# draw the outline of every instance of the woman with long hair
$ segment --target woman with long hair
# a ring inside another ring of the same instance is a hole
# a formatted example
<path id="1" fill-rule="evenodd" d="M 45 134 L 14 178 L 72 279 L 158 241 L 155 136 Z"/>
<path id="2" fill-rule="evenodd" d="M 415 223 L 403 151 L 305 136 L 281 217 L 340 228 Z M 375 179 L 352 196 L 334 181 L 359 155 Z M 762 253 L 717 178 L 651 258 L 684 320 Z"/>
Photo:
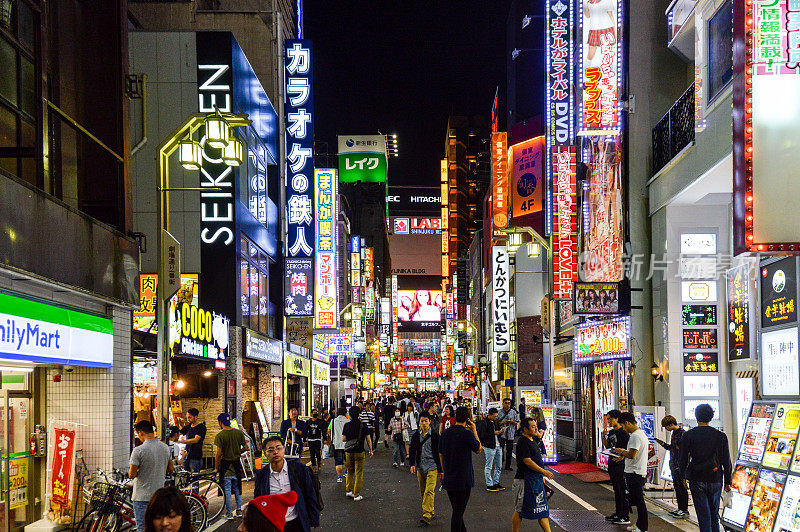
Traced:
<path id="1" fill-rule="evenodd" d="M 145 532 L 195 532 L 191 522 L 190 508 L 185 497 L 181 491 L 174 487 L 164 487 L 157 490 L 150 499 L 145 515 Z"/>
<path id="2" fill-rule="evenodd" d="M 439 429 L 440 434 L 444 432 L 448 428 L 455 424 L 455 415 L 454 410 L 452 405 L 449 404 L 445 406 L 440 422 Z"/>

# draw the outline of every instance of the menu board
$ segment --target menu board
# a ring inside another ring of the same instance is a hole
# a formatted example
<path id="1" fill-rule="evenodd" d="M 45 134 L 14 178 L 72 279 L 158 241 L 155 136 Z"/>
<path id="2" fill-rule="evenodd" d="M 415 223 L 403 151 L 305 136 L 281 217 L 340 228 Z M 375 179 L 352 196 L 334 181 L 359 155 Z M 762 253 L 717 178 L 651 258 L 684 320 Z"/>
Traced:
<path id="1" fill-rule="evenodd" d="M 555 460 L 556 456 L 555 449 L 555 408 L 551 405 L 542 405 L 540 409 L 545 419 L 547 428 L 542 437 L 542 441 L 545 447 L 545 456 L 543 457 L 544 461 L 550 462 Z"/>
<path id="2" fill-rule="evenodd" d="M 745 527 L 751 500 L 758 476 L 758 467 L 737 463 L 734 468 L 732 476 L 731 505 L 725 508 L 723 514 L 723 520 L 731 523 L 740 527 Z"/>
<path id="3" fill-rule="evenodd" d="M 741 460 L 760 463 L 762 459 L 773 415 L 775 411 L 775 405 L 770 403 L 754 403 L 751 407 L 749 416 L 746 423 L 744 435 L 739 453 L 738 459 Z"/>
<path id="4" fill-rule="evenodd" d="M 800 532 L 800 477 L 790 475 L 786 481 L 775 524 L 774 532 Z"/>
<path id="5" fill-rule="evenodd" d="M 794 404 L 779 403 L 774 415 L 762 462 L 762 466 L 787 471 L 793 454 L 800 424 L 800 405 Z"/>
<path id="6" fill-rule="evenodd" d="M 746 532 L 772 532 L 787 474 L 761 469 L 752 498 L 752 502 L 745 528 Z"/>

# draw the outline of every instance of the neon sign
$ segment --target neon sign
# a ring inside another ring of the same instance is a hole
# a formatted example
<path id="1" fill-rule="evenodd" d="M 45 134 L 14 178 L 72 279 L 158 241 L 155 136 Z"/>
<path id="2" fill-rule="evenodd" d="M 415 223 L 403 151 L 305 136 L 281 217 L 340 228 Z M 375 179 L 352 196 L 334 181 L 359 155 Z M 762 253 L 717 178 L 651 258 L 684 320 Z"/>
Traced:
<path id="1" fill-rule="evenodd" d="M 315 324 L 317 328 L 337 328 L 338 324 L 337 264 L 336 244 L 336 229 L 338 217 L 337 196 L 337 177 L 336 170 L 330 169 L 314 169 L 314 181 L 316 212 L 316 236 L 315 275 Z"/>
<path id="2" fill-rule="evenodd" d="M 591 322 L 578 326 L 576 333 L 574 356 L 576 363 L 591 362 L 598 360 L 619 359 L 625 359 L 630 358 L 629 342 L 630 338 L 630 317 L 621 317 L 603 322 Z"/>
<path id="3" fill-rule="evenodd" d="M 574 147 L 553 147 L 553 159 L 554 179 L 553 188 L 554 200 L 557 206 L 553 219 L 554 283 L 554 299 L 572 299 L 573 289 L 573 284 L 577 279 L 577 213 L 576 190 L 576 152 Z"/>
<path id="4" fill-rule="evenodd" d="M 581 0 L 582 6 L 581 12 L 582 38 L 581 61 L 583 88 L 580 125 L 581 134 L 611 134 L 618 133 L 621 127 L 621 108 L 618 104 L 621 75 L 621 55 L 622 51 L 619 40 L 621 9 L 618 0 Z"/>

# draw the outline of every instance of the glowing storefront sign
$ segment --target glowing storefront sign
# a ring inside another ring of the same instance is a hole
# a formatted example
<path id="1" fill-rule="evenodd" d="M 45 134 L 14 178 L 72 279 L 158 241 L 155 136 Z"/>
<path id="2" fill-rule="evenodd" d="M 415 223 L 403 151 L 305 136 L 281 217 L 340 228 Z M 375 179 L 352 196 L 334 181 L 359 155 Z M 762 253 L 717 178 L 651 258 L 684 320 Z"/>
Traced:
<path id="1" fill-rule="evenodd" d="M 573 284 L 577 279 L 577 213 L 576 190 L 576 153 L 574 147 L 555 147 L 553 157 L 554 176 L 553 191 L 556 208 L 553 219 L 553 249 L 554 271 L 554 299 L 572 299 L 573 289 Z"/>
<path id="2" fill-rule="evenodd" d="M 338 328 L 338 310 L 336 242 L 338 212 L 337 201 L 337 179 L 336 170 L 330 169 L 314 169 L 314 175 L 316 214 L 316 232 L 317 240 L 315 260 L 315 328 Z"/>
<path id="3" fill-rule="evenodd" d="M 575 363 L 584 363 L 598 360 L 619 359 L 626 359 L 631 358 L 629 346 L 630 336 L 630 317 L 620 317 L 609 321 L 599 322 L 588 322 L 579 326 L 576 331 L 574 354 Z"/>
<path id="4" fill-rule="evenodd" d="M 493 214 L 492 219 L 495 232 L 508 226 L 508 178 L 507 173 L 508 159 L 507 136 L 506 132 L 494 132 L 492 135 L 491 158 L 492 170 L 492 198 Z"/>
<path id="5" fill-rule="evenodd" d="M 195 305 L 179 301 L 177 297 L 173 297 L 169 303 L 167 315 L 167 341 L 170 352 L 175 355 L 222 361 L 226 360 L 229 344 L 229 318 L 216 313 L 207 311 Z"/>
<path id="6" fill-rule="evenodd" d="M 543 171 L 544 161 L 543 146 L 545 137 L 539 136 L 510 147 L 511 181 L 509 185 L 511 200 L 511 218 L 515 219 L 541 212 L 543 205 L 544 179 Z"/>
<path id="7" fill-rule="evenodd" d="M 618 103 L 621 77 L 621 57 L 622 51 L 618 38 L 621 25 L 621 8 L 618 0 L 581 0 L 582 45 L 581 50 L 581 77 L 583 88 L 580 117 L 579 134 L 610 134 L 619 132 L 621 125 L 621 107 Z"/>
<path id="8" fill-rule="evenodd" d="M 493 352 L 509 352 L 511 348 L 511 342 L 510 323 L 511 319 L 510 298 L 510 282 L 509 257 L 505 246 L 492 246 L 492 322 L 493 326 L 492 347 Z"/>

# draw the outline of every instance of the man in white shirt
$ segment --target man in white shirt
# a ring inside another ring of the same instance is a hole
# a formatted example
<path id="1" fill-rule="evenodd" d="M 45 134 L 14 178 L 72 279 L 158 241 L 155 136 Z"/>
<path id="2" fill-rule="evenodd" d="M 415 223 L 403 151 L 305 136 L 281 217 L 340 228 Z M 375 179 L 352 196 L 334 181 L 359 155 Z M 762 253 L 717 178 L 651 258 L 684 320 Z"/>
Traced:
<path id="1" fill-rule="evenodd" d="M 627 449 L 615 448 L 614 452 L 625 457 L 625 478 L 632 506 L 637 506 L 637 524 L 627 529 L 632 532 L 646 532 L 648 528 L 648 517 L 643 490 L 647 473 L 649 442 L 646 435 L 638 427 L 633 413 L 622 412 L 618 421 L 630 436 Z"/>
<path id="2" fill-rule="evenodd" d="M 337 416 L 330 425 L 328 431 L 328 439 L 332 442 L 334 450 L 334 461 L 337 473 L 337 483 L 343 483 L 345 478 L 343 472 L 345 456 L 344 448 L 346 443 L 342 440 L 343 427 L 350 421 L 347 415 L 347 411 L 345 407 L 338 407 Z"/>

